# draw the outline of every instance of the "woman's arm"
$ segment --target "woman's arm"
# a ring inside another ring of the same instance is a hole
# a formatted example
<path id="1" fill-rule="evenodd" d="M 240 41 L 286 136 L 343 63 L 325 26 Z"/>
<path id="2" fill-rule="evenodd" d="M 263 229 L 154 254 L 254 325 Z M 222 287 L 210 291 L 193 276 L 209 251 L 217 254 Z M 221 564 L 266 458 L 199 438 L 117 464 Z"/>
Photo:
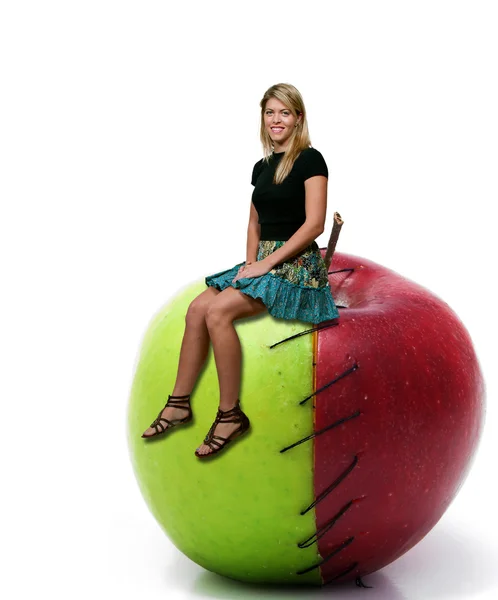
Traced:
<path id="1" fill-rule="evenodd" d="M 257 258 L 257 254 L 260 237 L 261 227 L 258 222 L 258 213 L 251 199 L 250 217 L 247 232 L 246 264 L 256 262 Z"/>
<path id="2" fill-rule="evenodd" d="M 326 216 L 327 196 L 327 185 L 328 181 L 326 177 L 322 175 L 318 175 L 308 178 L 305 182 L 305 203 L 306 219 L 304 224 L 288 239 L 284 245 L 266 257 L 263 261 L 268 263 L 271 268 L 289 258 L 297 254 L 313 242 L 324 230 Z"/>

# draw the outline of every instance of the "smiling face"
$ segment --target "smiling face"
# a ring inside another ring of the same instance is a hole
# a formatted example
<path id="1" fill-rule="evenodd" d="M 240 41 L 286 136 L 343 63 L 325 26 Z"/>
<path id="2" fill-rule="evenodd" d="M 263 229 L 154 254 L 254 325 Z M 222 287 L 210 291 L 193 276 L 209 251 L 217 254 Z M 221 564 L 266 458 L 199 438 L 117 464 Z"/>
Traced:
<path id="1" fill-rule="evenodd" d="M 289 108 L 276 98 L 270 97 L 266 104 L 264 114 L 264 120 L 265 128 L 269 135 L 274 145 L 274 152 L 281 152 L 285 150 L 288 142 L 295 129 L 296 124 L 301 120 L 301 115 L 295 117 Z"/>

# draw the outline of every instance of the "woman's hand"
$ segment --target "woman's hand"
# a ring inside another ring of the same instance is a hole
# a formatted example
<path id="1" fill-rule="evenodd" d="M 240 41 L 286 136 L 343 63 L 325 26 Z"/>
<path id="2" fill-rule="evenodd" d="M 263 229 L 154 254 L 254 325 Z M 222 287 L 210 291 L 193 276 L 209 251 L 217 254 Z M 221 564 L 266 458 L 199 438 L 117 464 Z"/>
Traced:
<path id="1" fill-rule="evenodd" d="M 232 281 L 233 282 L 241 278 L 252 277 L 258 277 L 267 273 L 272 269 L 271 265 L 265 259 L 252 263 L 250 262 L 240 267 L 238 273 Z"/>
<path id="2" fill-rule="evenodd" d="M 246 267 L 245 265 L 241 265 L 237 273 L 236 278 L 240 278 L 239 277 Z M 235 281 L 235 277 L 232 281 L 232 282 Z"/>
<path id="3" fill-rule="evenodd" d="M 244 264 L 240 266 L 236 276 L 236 278 L 240 278 L 239 277 L 243 271 L 248 265 L 252 264 L 252 261 L 246 261 L 245 264 Z M 232 281 L 232 282 L 235 281 L 235 277 Z"/>

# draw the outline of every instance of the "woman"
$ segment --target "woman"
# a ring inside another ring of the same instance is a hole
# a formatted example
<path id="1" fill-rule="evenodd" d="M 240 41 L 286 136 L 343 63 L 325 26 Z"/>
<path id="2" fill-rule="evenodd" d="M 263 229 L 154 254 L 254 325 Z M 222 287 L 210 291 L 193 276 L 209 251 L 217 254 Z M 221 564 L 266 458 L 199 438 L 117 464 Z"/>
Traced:
<path id="1" fill-rule="evenodd" d="M 315 239 L 323 232 L 326 216 L 327 184 L 328 172 L 326 164 L 320 152 L 311 147 L 304 103 L 298 90 L 290 84 L 278 84 L 268 88 L 261 101 L 261 121 L 260 134 L 265 156 L 254 165 L 252 177 L 253 190 L 247 234 L 246 261 L 224 271 L 205 277 L 207 289 L 194 299 L 188 308 L 176 383 L 166 405 L 141 437 L 154 437 L 177 425 L 191 420 L 190 395 L 208 353 L 209 342 L 212 341 L 220 388 L 220 404 L 215 421 L 195 455 L 202 458 L 215 454 L 249 429 L 249 420 L 241 410 L 238 396 L 240 387 L 241 347 L 233 322 L 238 319 L 257 315 L 265 311 L 277 318 L 294 319 L 317 323 L 339 317 L 330 289 L 326 267 Z"/>

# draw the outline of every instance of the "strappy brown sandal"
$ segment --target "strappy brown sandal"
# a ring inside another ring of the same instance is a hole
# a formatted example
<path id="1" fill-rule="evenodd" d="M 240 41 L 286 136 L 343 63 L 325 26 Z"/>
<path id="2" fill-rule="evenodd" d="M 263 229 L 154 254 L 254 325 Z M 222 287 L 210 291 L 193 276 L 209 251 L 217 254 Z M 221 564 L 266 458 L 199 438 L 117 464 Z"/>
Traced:
<path id="1" fill-rule="evenodd" d="M 215 420 L 204 440 L 204 444 L 208 445 L 211 449 L 213 451 L 205 454 L 198 454 L 197 449 L 194 454 L 199 458 L 206 458 L 218 453 L 227 446 L 229 442 L 245 433 L 250 428 L 250 422 L 247 416 L 241 411 L 239 400 L 233 409 L 226 411 L 219 409 Z M 218 423 L 229 423 L 241 423 L 240 427 L 231 433 L 228 438 L 224 438 L 213 433 Z M 222 444 L 215 439 L 221 440 L 225 443 Z M 228 417 L 233 417 L 232 419 Z"/>
<path id="2" fill-rule="evenodd" d="M 177 396 L 168 395 L 168 400 L 166 404 L 159 413 L 158 416 L 150 426 L 155 428 L 155 433 L 148 435 L 142 434 L 141 438 L 150 438 L 155 437 L 180 424 L 189 422 L 193 417 L 190 405 L 184 406 L 185 402 L 189 403 L 190 396 L 191 395 Z M 188 411 L 188 415 L 185 418 L 170 420 L 160 416 L 164 410 L 164 409 L 169 406 L 177 407 Z M 180 398 L 187 398 L 184 400 L 170 401 L 171 398 L 179 399 Z M 162 422 L 164 422 L 168 425 L 165 427 Z"/>

